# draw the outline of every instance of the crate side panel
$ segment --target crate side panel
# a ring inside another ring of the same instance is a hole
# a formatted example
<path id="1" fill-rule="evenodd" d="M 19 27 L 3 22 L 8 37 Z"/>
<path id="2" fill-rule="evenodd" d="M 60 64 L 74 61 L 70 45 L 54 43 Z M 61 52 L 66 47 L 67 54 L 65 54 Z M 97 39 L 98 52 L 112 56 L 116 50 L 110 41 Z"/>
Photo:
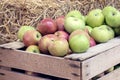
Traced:
<path id="1" fill-rule="evenodd" d="M 80 79 L 80 62 L 76 61 L 69 60 L 62 58 L 56 57 L 40 54 L 28 53 L 24 51 L 14 50 L 4 49 L 0 48 L 0 58 L 1 60 L 0 65 L 8 67 L 11 67 L 25 70 L 35 72 L 42 73 L 55 76 L 63 78 L 74 79 L 74 78 L 77 79 L 75 80 Z"/>
<path id="2" fill-rule="evenodd" d="M 0 80 L 51 80 L 49 79 L 48 79 L 40 77 L 31 76 L 20 73 L 9 71 L 4 70 L 0 69 L 0 75 L 1 73 L 0 78 Z"/>
<path id="3" fill-rule="evenodd" d="M 112 67 L 113 66 L 114 66 L 119 63 L 120 63 L 120 50 L 119 52 L 120 46 L 118 46 L 114 48 L 107 51 L 105 51 L 102 53 L 93 57 L 82 62 L 82 76 L 83 80 L 87 80 L 99 74 Z"/>
<path id="4" fill-rule="evenodd" d="M 110 80 L 114 79 L 115 80 L 120 80 L 120 68 L 118 69 L 117 69 L 110 73 L 104 76 L 97 80 Z"/>

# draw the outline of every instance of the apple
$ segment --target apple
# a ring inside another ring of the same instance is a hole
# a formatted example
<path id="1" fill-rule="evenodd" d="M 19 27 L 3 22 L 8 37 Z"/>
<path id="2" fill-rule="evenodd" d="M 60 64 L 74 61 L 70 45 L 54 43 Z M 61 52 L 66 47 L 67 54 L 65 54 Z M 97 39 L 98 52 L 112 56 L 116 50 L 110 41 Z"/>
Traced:
<path id="1" fill-rule="evenodd" d="M 68 40 L 69 36 L 69 34 L 67 32 L 63 31 L 58 31 L 54 33 L 57 37 L 63 38 L 67 40 Z"/>
<path id="2" fill-rule="evenodd" d="M 119 23 L 120 19 L 120 13 L 117 9 L 116 11 L 112 11 L 108 13 L 105 17 L 106 23 L 111 27 L 119 27 L 120 25 L 120 21 Z"/>
<path id="3" fill-rule="evenodd" d="M 80 35 L 76 35 L 70 38 L 69 39 L 69 44 L 72 51 L 72 52 L 79 53 L 87 51 L 90 46 L 90 44 L 89 40 L 85 35 L 81 34 Z"/>
<path id="4" fill-rule="evenodd" d="M 97 27 L 103 24 L 104 22 L 104 15 L 102 14 L 102 10 L 100 9 L 93 9 L 95 10 L 91 10 L 87 15 L 86 22 L 89 26 L 93 27 Z"/>
<path id="5" fill-rule="evenodd" d="M 116 36 L 119 36 L 120 34 L 120 28 L 118 27 L 112 29 L 114 30 Z"/>
<path id="6" fill-rule="evenodd" d="M 25 51 L 30 52 L 36 53 L 40 53 L 39 47 L 36 45 L 31 45 L 27 47 Z"/>
<path id="7" fill-rule="evenodd" d="M 51 44 L 52 40 L 56 39 L 58 37 L 56 35 L 52 34 L 48 34 L 44 36 L 43 36 L 38 43 L 39 48 L 42 53 L 47 54 L 49 53 L 48 49 L 48 45 Z"/>
<path id="8" fill-rule="evenodd" d="M 102 42 L 106 42 L 111 39 L 114 38 L 114 32 L 112 28 L 106 25 L 101 25 L 101 26 L 93 28 L 92 32 L 91 30 L 91 35 L 95 40 L 96 41 L 102 43 Z"/>
<path id="9" fill-rule="evenodd" d="M 84 20 L 84 16 L 80 13 L 81 12 L 77 10 L 73 10 L 69 12 L 68 12 L 65 17 L 65 18 L 72 17 L 78 18 Z"/>
<path id="10" fill-rule="evenodd" d="M 69 45 L 66 39 L 62 38 L 58 38 L 52 41 L 52 42 L 48 47 L 49 53 L 54 56 L 61 57 L 62 57 L 66 55 L 67 55 L 69 47 Z"/>
<path id="11" fill-rule="evenodd" d="M 109 12 L 118 10 L 114 7 L 112 6 L 107 6 L 103 8 L 102 12 L 104 16 L 107 16 Z"/>
<path id="12" fill-rule="evenodd" d="M 30 30 L 26 32 L 23 37 L 23 42 L 25 45 L 26 46 L 34 45 L 38 43 L 38 42 L 41 38 L 42 37 L 40 33 L 38 31 L 34 30 Z"/>
<path id="13" fill-rule="evenodd" d="M 31 26 L 21 26 L 17 33 L 18 40 L 19 38 L 21 42 L 22 40 L 23 42 L 23 36 L 26 31 L 31 30 L 35 30 L 35 28 Z"/>
<path id="14" fill-rule="evenodd" d="M 94 39 L 95 38 L 90 37 L 90 47 L 97 45 L 96 44 L 96 43 Z"/>
<path id="15" fill-rule="evenodd" d="M 82 20 L 78 18 L 74 17 L 67 17 L 69 18 L 65 18 L 65 24 L 64 25 L 65 29 L 68 33 L 72 33 L 74 30 L 81 29 L 85 29 L 85 22 Z"/>
<path id="16" fill-rule="evenodd" d="M 84 26 L 86 27 L 85 30 L 86 32 L 90 34 L 92 30 L 92 27 L 91 27 L 87 25 L 88 26 Z"/>
<path id="17" fill-rule="evenodd" d="M 37 29 L 42 35 L 51 34 L 57 31 L 57 25 L 55 21 L 53 19 L 49 18 L 46 18 L 42 20 L 38 23 L 37 28 Z"/>
<path id="18" fill-rule="evenodd" d="M 71 38 L 76 35 L 85 35 L 89 40 L 90 38 L 89 34 L 85 31 L 80 29 L 78 29 L 74 31 L 70 34 L 69 38 Z"/>
<path id="19" fill-rule="evenodd" d="M 55 23 L 56 21 L 58 31 L 64 31 L 65 30 L 64 27 L 64 16 L 59 16 L 61 17 L 57 17 L 55 20 Z"/>

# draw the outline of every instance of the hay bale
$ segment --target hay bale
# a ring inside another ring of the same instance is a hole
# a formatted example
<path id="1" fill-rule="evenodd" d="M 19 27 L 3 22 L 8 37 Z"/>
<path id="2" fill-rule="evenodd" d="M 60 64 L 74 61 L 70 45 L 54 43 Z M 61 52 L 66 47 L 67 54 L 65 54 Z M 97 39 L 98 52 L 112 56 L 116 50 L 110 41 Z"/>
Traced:
<path id="1" fill-rule="evenodd" d="M 62 15 L 66 15 L 67 13 L 68 12 L 75 9 L 80 11 L 81 13 L 85 15 L 91 10 L 95 8 L 100 8 L 101 10 L 104 6 L 109 5 L 111 5 L 117 8 L 118 9 L 120 9 L 120 0 L 43 0 L 45 1 L 41 0 L 0 0 L 0 44 L 8 42 L 16 41 L 17 40 L 17 36 L 16 34 L 21 25 L 30 25 L 36 27 L 37 22 L 42 19 L 48 17 L 50 17 L 54 19 L 59 16 Z"/>

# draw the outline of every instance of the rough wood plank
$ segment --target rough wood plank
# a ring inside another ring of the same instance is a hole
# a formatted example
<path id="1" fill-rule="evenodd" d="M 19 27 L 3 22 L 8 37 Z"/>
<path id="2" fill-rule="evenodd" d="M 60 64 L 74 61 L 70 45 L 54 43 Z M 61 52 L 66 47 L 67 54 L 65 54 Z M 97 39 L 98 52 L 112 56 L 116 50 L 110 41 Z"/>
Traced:
<path id="1" fill-rule="evenodd" d="M 71 79 L 76 80 L 80 80 L 80 71 L 81 65 L 80 67 L 80 62 L 76 61 L 74 61 L 58 57 L 55 57 L 42 54 L 38 54 L 30 53 L 23 51 L 17 50 L 13 50 L 0 48 L 0 60 L 1 60 L 0 64 L 3 66 L 11 67 L 25 70 L 35 72 L 42 73 L 55 76 L 63 78 Z"/>
<path id="2" fill-rule="evenodd" d="M 117 69 L 110 73 L 104 76 L 97 80 L 120 80 L 120 68 L 118 69 Z"/>
<path id="3" fill-rule="evenodd" d="M 106 43 L 102 43 L 92 47 L 87 50 L 87 52 L 83 53 L 75 53 L 67 56 L 64 58 L 69 58 L 75 60 L 84 60 L 99 54 L 105 51 L 113 48 L 120 45 L 120 37 L 117 37 L 111 40 Z"/>
<path id="4" fill-rule="evenodd" d="M 97 75 L 110 68 L 113 66 L 118 65 L 116 64 L 120 63 L 120 46 L 118 46 L 114 48 L 104 52 L 98 55 L 86 60 L 82 62 L 82 76 L 83 80 L 87 80 Z"/>
<path id="5" fill-rule="evenodd" d="M 50 79 L 39 77 L 30 76 L 20 73 L 9 71 L 4 70 L 0 69 L 0 80 L 50 80 Z"/>
<path id="6" fill-rule="evenodd" d="M 0 47 L 12 49 L 18 49 L 24 47 L 24 44 L 22 42 L 16 41 L 17 42 L 13 42 L 0 45 Z"/>

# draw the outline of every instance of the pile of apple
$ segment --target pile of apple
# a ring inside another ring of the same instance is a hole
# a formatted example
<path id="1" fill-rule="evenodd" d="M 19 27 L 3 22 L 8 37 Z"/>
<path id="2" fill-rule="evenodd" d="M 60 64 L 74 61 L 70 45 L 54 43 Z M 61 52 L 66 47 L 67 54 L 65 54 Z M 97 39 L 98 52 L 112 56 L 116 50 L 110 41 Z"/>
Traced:
<path id="1" fill-rule="evenodd" d="M 94 9 L 89 12 L 86 16 L 82 15 L 80 11 L 76 10 L 73 10 L 69 12 L 64 16 L 61 16 L 55 19 L 47 18 L 40 20 L 36 27 L 36 28 L 29 26 L 23 26 L 19 29 L 18 34 L 18 38 L 24 43 L 27 48 L 26 47 L 26 51 L 37 53 L 49 54 L 54 56 L 58 56 L 61 57 L 67 55 L 71 53 L 83 53 L 87 51 L 90 47 L 94 46 L 99 43 L 104 43 L 115 37 L 115 35 L 119 35 L 120 33 L 120 12 L 115 8 L 111 6 L 107 6 L 102 9 L 104 10 L 98 9 Z"/>

